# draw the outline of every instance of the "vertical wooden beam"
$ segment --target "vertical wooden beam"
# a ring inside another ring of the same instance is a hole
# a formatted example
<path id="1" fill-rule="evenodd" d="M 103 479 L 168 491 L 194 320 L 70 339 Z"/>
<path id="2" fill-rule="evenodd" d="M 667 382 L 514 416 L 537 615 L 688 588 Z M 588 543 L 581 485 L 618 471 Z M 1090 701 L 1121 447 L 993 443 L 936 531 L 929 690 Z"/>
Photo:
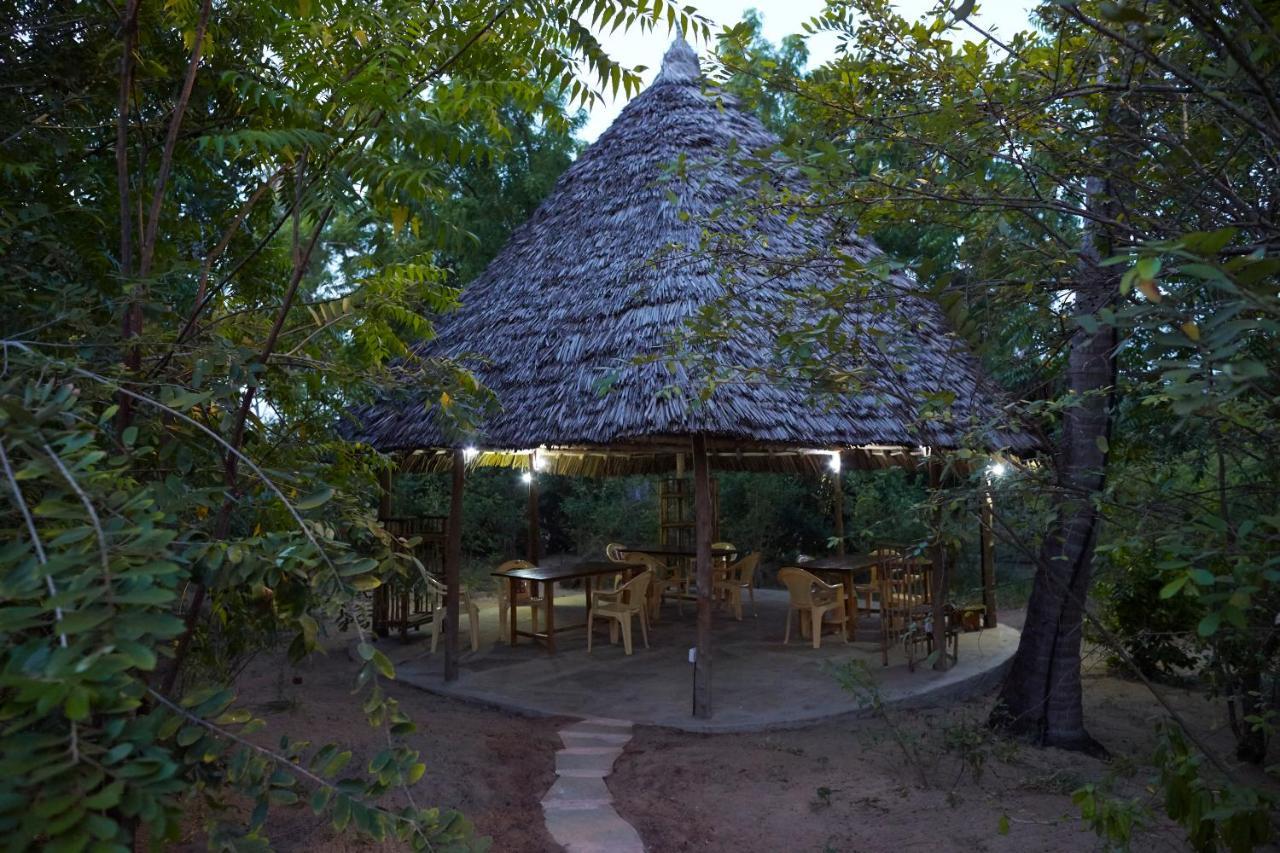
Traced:
<path id="1" fill-rule="evenodd" d="M 378 479 L 380 489 L 378 507 L 378 520 L 383 521 L 391 517 L 393 480 L 393 473 L 390 469 L 379 472 Z"/>
<path id="2" fill-rule="evenodd" d="M 528 526 L 527 561 L 535 565 L 539 564 L 540 554 L 540 526 L 538 481 L 531 462 L 530 473 L 530 480 L 528 486 Z"/>
<path id="3" fill-rule="evenodd" d="M 461 545 L 461 529 L 463 517 L 463 494 L 465 474 L 465 458 L 463 449 L 456 449 L 453 454 L 450 508 L 446 532 L 445 557 L 445 581 L 447 592 L 445 634 L 445 681 L 452 681 L 458 679 L 460 580 Z"/>
<path id="4" fill-rule="evenodd" d="M 933 666 L 934 670 L 947 670 L 950 664 L 947 658 L 946 645 L 945 606 L 947 590 L 947 581 L 946 550 L 941 533 L 942 509 L 940 503 L 935 511 L 935 524 L 939 529 L 935 536 L 932 550 L 932 602 L 933 646 L 937 656 Z M 939 501 L 942 482 L 943 464 L 935 455 L 930 455 L 928 463 L 929 469 L 930 487 L 935 493 L 935 499 Z"/>
<path id="5" fill-rule="evenodd" d="M 696 656 L 694 668 L 694 717 L 709 718 L 712 714 L 711 684 L 712 644 L 712 561 L 711 556 L 712 506 L 705 436 L 699 434 L 693 437 L 693 465 L 696 557 L 697 611 Z"/>
<path id="6" fill-rule="evenodd" d="M 837 539 L 837 554 L 842 555 L 846 554 L 845 538 L 844 515 L 843 455 L 841 454 L 837 457 L 840 461 L 840 469 L 832 472 L 833 490 L 833 496 L 834 532 Z"/>
<path id="7" fill-rule="evenodd" d="M 982 588 L 984 608 L 983 625 L 987 628 L 994 628 L 997 624 L 997 612 L 995 566 L 995 549 L 993 496 L 989 489 L 984 489 L 980 497 L 981 502 L 980 515 L 980 537 Z"/>

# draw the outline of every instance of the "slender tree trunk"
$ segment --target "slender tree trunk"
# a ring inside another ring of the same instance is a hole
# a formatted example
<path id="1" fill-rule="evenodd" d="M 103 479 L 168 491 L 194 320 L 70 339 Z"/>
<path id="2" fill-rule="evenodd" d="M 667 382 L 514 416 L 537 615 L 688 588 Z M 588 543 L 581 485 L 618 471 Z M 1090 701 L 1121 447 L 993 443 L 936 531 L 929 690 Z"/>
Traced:
<path id="1" fill-rule="evenodd" d="M 1020 644 L 991 718 L 994 725 L 1031 736 L 1038 744 L 1095 752 L 1105 751 L 1084 729 L 1080 657 L 1085 600 L 1092 575 L 1094 551 L 1101 519 L 1094 497 L 1104 487 L 1116 369 L 1116 335 L 1114 327 L 1100 323 L 1091 331 L 1080 327 L 1071 339 L 1067 373 L 1068 387 L 1078 400 L 1064 414 L 1058 454 L 1058 519 L 1042 545 Z M 1113 267 L 1101 267 L 1098 262 L 1110 249 L 1103 236 L 1087 226 L 1076 282 L 1076 306 L 1080 315 L 1094 315 L 1117 291 Z M 1087 181 L 1090 205 L 1106 206 L 1109 188 L 1093 177 Z"/>

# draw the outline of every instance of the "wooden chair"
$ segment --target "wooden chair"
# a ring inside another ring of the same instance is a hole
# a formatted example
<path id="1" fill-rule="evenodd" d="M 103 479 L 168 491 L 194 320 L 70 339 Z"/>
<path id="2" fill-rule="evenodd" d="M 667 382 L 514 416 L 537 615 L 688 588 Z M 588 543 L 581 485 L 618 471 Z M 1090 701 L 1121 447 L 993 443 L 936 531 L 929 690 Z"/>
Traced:
<path id="1" fill-rule="evenodd" d="M 882 664 L 888 666 L 890 648 L 901 644 L 906 652 L 909 670 L 914 671 L 919 645 L 925 645 L 926 656 L 933 651 L 932 627 L 932 603 L 929 584 L 929 564 L 913 559 L 898 557 L 886 561 L 882 566 L 880 586 L 880 621 Z M 958 626 L 954 617 L 949 617 L 946 631 L 947 645 L 954 647 L 953 657 L 958 658 Z"/>
<path id="2" fill-rule="evenodd" d="M 736 621 L 742 621 L 742 594 L 745 589 L 751 602 L 753 617 L 758 618 L 754 597 L 755 576 L 759 561 L 759 553 L 755 552 L 740 559 L 727 568 L 722 578 L 716 580 L 714 587 L 716 598 L 724 601 L 732 607 Z"/>
<path id="3" fill-rule="evenodd" d="M 779 578 L 787 588 L 790 598 L 783 644 L 788 644 L 793 613 L 799 613 L 802 638 L 805 633 L 807 618 L 814 648 L 820 648 L 823 620 L 827 613 L 835 614 L 833 621 L 840 626 L 842 639 L 848 644 L 847 617 L 844 589 L 842 585 L 827 584 L 808 571 L 795 567 L 786 567 L 779 572 Z"/>
<path id="4" fill-rule="evenodd" d="M 592 649 L 595 618 L 610 619 L 610 643 L 616 643 L 619 627 L 622 635 L 625 655 L 632 655 L 632 618 L 638 616 L 645 647 L 649 648 L 646 612 L 647 608 L 646 602 L 649 586 L 653 579 L 653 571 L 647 570 L 640 573 L 624 584 L 618 591 L 618 600 L 594 602 L 588 611 L 588 654 Z"/>
<path id="5" fill-rule="evenodd" d="M 502 640 L 510 642 L 510 633 L 509 608 L 526 606 L 530 607 L 533 633 L 538 633 L 539 611 L 545 608 L 546 601 L 544 597 L 533 595 L 532 582 L 521 580 L 516 582 L 516 597 L 514 603 L 509 600 L 510 581 L 501 578 L 498 586 L 499 614 L 499 633 Z M 497 570 L 501 572 L 515 569 L 534 568 L 533 564 L 524 560 L 510 560 L 501 564 Z"/>
<path id="6" fill-rule="evenodd" d="M 866 584 L 854 584 L 855 607 L 870 614 L 877 608 L 873 606 L 873 597 L 878 601 L 880 590 L 880 581 L 883 564 L 901 557 L 901 553 L 895 548 L 879 548 L 870 552 L 870 556 L 882 558 L 880 562 L 873 564 L 869 567 L 869 578 Z M 865 607 L 860 603 L 865 599 Z"/>
<path id="7" fill-rule="evenodd" d="M 441 625 L 447 611 L 446 604 L 448 591 L 444 583 L 430 575 L 420 568 L 421 575 L 432 599 L 436 603 L 431 614 L 432 633 L 430 650 L 433 655 L 437 649 Z M 465 587 L 460 587 L 459 614 L 468 616 L 472 651 L 478 651 L 480 645 L 479 622 L 479 608 L 468 594 Z"/>

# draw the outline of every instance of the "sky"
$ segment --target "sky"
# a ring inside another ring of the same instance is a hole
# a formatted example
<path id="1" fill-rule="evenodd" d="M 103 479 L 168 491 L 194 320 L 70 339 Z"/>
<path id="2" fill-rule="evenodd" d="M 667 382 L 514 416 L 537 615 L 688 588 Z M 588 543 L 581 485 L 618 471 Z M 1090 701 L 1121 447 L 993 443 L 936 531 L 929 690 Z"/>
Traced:
<path id="1" fill-rule="evenodd" d="M 802 32 L 802 23 L 818 14 L 825 5 L 824 0 L 755 0 L 745 3 L 726 0 L 684 0 L 680 5 L 690 4 L 711 21 L 713 34 L 723 25 L 737 23 L 748 8 L 755 8 L 761 13 L 764 38 L 776 44 L 786 35 Z M 649 33 L 642 33 L 637 30 L 596 33 L 607 53 L 627 66 L 644 65 L 649 67 L 641 74 L 646 85 L 652 80 L 673 37 L 663 26 Z M 987 0 L 978 4 L 974 20 L 979 26 L 1000 33 L 1009 34 L 1025 27 L 1029 11 L 1035 3 L 1024 0 Z M 616 100 L 606 95 L 606 101 L 592 110 L 580 136 L 592 142 L 608 127 L 627 100 L 621 93 Z M 809 38 L 810 66 L 818 65 L 833 56 L 835 37 L 826 33 Z M 901 0 L 893 5 L 906 17 L 922 17 L 935 5 L 934 0 Z M 693 43 L 699 53 L 705 54 L 709 46 L 703 43 Z"/>

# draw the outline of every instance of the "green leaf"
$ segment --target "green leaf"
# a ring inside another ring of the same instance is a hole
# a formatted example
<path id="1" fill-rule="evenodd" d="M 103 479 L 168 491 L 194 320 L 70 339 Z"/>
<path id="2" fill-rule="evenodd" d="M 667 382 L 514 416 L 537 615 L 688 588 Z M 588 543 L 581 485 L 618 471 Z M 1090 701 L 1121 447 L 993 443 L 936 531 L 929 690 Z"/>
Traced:
<path id="1" fill-rule="evenodd" d="M 1195 569 L 1190 572 L 1191 579 L 1199 586 L 1212 586 L 1216 580 L 1215 575 L 1210 571 L 1203 569 Z"/>
<path id="2" fill-rule="evenodd" d="M 1201 619 L 1197 627 L 1197 632 L 1200 636 L 1205 637 L 1211 636 L 1218 630 L 1221 620 L 1221 613 L 1216 611 L 1208 614 Z"/>
<path id="3" fill-rule="evenodd" d="M 64 705 L 66 715 L 70 720 L 81 721 L 89 716 L 91 695 L 88 690 L 79 686 L 75 686 L 70 690 Z"/>
<path id="4" fill-rule="evenodd" d="M 308 510 L 316 508 L 322 505 L 331 499 L 334 494 L 334 488 L 326 487 L 313 493 L 294 502 L 295 508 L 299 510 Z"/>

